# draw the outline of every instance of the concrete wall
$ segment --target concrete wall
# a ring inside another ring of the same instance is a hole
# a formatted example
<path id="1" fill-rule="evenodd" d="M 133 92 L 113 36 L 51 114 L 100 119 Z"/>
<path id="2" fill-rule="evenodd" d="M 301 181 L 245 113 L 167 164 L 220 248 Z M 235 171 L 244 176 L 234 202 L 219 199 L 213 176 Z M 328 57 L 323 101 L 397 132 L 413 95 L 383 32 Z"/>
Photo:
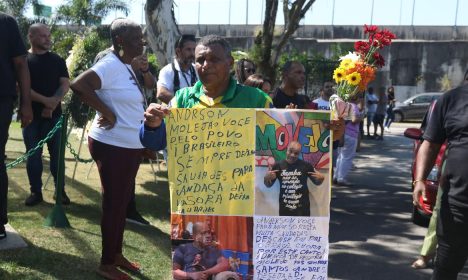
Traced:
<path id="1" fill-rule="evenodd" d="M 468 26 L 378 26 L 390 30 L 396 34 L 399 39 L 406 40 L 468 40 Z M 331 39 L 360 39 L 364 38 L 363 30 L 363 26 L 317 25 L 307 25 L 299 27 L 294 36 L 300 38 Z M 195 34 L 202 36 L 209 34 L 216 34 L 228 37 L 255 37 L 258 31 L 262 30 L 262 25 L 179 25 L 181 32 Z M 278 26 L 276 30 L 280 31 L 283 26 Z"/>
<path id="2" fill-rule="evenodd" d="M 402 101 L 415 94 L 423 92 L 441 91 L 442 84 L 450 84 L 453 88 L 461 82 L 464 73 L 468 66 L 468 27 L 458 27 L 455 35 L 453 27 L 423 27 L 387 26 L 389 30 L 396 33 L 398 37 L 390 47 L 385 49 L 382 53 L 387 64 L 378 72 L 376 79 L 372 84 L 376 89 L 394 85 L 397 100 Z M 293 50 L 300 52 L 306 51 L 309 55 L 320 54 L 328 58 L 333 56 L 338 43 L 342 50 L 351 49 L 355 41 L 362 39 L 362 26 L 306 26 L 300 28 L 293 39 L 286 47 L 284 51 L 287 53 Z M 249 50 L 254 44 L 254 35 L 256 30 L 260 30 L 260 26 L 232 26 L 204 25 L 199 27 L 195 25 L 180 25 L 181 33 L 192 33 L 202 36 L 208 34 L 217 34 L 225 36 L 229 33 L 228 39 L 235 49 Z M 318 85 L 310 85 L 309 88 L 317 89 Z M 457 40 L 452 39 L 456 35 Z"/>

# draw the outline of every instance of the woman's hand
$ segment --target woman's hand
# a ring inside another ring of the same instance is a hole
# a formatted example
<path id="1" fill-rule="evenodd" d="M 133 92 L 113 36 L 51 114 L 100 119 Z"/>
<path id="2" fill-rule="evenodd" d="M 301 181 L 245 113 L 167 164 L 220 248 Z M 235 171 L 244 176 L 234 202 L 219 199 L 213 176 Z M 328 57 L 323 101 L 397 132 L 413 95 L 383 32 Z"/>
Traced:
<path id="1" fill-rule="evenodd" d="M 98 126 L 107 129 L 112 129 L 114 126 L 116 122 L 116 118 L 114 114 L 112 114 L 108 116 L 101 115 L 101 116 L 97 121 Z"/>
<path id="2" fill-rule="evenodd" d="M 329 125 L 329 129 L 333 131 L 334 140 L 338 140 L 344 135 L 345 131 L 345 120 L 342 118 L 337 119 L 339 120 L 331 120 Z"/>

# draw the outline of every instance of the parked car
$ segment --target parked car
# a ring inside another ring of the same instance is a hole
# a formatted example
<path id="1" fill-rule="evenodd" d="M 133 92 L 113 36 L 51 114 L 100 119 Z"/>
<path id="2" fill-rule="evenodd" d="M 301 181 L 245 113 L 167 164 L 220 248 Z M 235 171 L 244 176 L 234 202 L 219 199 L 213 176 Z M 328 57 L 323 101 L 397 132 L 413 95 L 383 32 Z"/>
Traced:
<path id="1" fill-rule="evenodd" d="M 428 93 L 423 93 L 413 96 L 401 103 L 399 102 L 396 103 L 393 111 L 395 115 L 395 122 L 400 122 L 408 120 L 414 120 L 421 121 L 426 113 L 428 108 L 432 101 L 439 98 L 443 93 L 439 92 L 430 92 Z"/>
<path id="2" fill-rule="evenodd" d="M 421 195 L 420 200 L 421 208 L 412 204 L 412 219 L 413 223 L 422 226 L 427 226 L 429 222 L 434 207 L 436 202 L 437 193 L 439 185 L 440 171 L 442 166 L 446 146 L 445 142 L 441 147 L 436 159 L 435 163 L 425 182 L 425 191 L 426 199 L 425 201 Z M 416 168 L 419 163 L 417 160 L 417 154 L 423 141 L 422 137 L 423 133 L 422 129 L 418 128 L 408 128 L 404 131 L 404 135 L 409 138 L 414 139 L 413 148 L 413 156 L 411 174 L 412 182 L 416 179 L 415 174 Z M 411 188 L 412 192 L 414 187 L 412 184 Z"/>

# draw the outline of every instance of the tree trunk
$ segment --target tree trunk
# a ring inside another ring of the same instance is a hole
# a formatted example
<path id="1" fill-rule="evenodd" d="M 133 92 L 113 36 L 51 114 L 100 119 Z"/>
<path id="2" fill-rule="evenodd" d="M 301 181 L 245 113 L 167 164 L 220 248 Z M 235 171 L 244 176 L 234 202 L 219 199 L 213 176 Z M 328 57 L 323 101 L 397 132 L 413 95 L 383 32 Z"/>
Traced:
<path id="1" fill-rule="evenodd" d="M 273 45 L 274 31 L 275 27 L 276 17 L 278 6 L 278 0 L 266 0 L 265 17 L 263 25 L 263 31 L 261 35 L 261 39 L 258 43 L 261 47 L 261 60 L 259 64 L 259 69 L 261 73 L 268 77 L 274 82 L 276 78 L 276 73 L 275 69 L 276 67 L 271 64 L 271 52 Z"/>
<path id="2" fill-rule="evenodd" d="M 307 11 L 316 0 L 309 0 L 283 1 L 284 26 L 280 36 L 275 39 L 275 25 L 278 6 L 278 0 L 266 0 L 265 18 L 263 26 L 263 30 L 261 36 L 261 60 L 259 64 L 260 71 L 271 78 L 274 82 L 276 77 L 276 70 L 279 58 L 282 53 L 285 46 L 299 26 L 299 22 L 304 16 Z M 276 41 L 275 46 L 272 42 Z"/>
<path id="3" fill-rule="evenodd" d="M 146 31 L 145 29 L 146 38 L 150 46 L 157 58 L 158 64 L 162 67 L 170 62 L 174 56 L 174 48 L 176 40 L 180 36 L 180 32 L 176 23 L 173 11 L 173 0 L 147 0 L 145 7 L 146 21 Z"/>

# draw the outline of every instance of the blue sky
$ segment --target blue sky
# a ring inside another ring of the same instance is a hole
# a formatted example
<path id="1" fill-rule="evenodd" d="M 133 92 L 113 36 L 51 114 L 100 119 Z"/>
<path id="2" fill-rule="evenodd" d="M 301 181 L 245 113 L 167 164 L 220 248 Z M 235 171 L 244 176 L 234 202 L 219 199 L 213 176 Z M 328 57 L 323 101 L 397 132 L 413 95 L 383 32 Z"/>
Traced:
<path id="1" fill-rule="evenodd" d="M 412 16 L 413 6 L 413 0 L 316 0 L 312 7 L 307 13 L 301 24 L 329 25 L 359 25 L 372 23 L 378 25 L 411 25 L 412 21 L 416 25 L 443 25 L 454 26 L 458 1 L 458 8 L 457 25 L 468 25 L 468 0 L 414 0 L 415 9 L 414 16 Z M 175 17 L 179 24 L 230 24 L 261 24 L 263 17 L 264 1 L 260 0 L 173 0 L 176 4 Z M 128 17 L 140 23 L 145 20 L 142 16 L 144 0 L 129 0 L 131 12 Z M 52 6 L 54 12 L 56 7 L 66 1 L 56 0 L 42 0 L 40 3 Z M 113 13 L 102 22 L 109 23 L 113 18 L 123 16 L 121 13 Z M 280 0 L 279 13 L 277 17 L 277 24 L 282 24 L 283 20 Z M 372 3 L 374 3 L 374 10 L 372 14 Z M 229 5 L 231 5 L 231 11 L 229 14 Z M 248 18 L 246 18 L 248 4 Z M 200 17 L 198 12 L 200 7 Z M 335 7 L 333 10 L 333 2 Z"/>

